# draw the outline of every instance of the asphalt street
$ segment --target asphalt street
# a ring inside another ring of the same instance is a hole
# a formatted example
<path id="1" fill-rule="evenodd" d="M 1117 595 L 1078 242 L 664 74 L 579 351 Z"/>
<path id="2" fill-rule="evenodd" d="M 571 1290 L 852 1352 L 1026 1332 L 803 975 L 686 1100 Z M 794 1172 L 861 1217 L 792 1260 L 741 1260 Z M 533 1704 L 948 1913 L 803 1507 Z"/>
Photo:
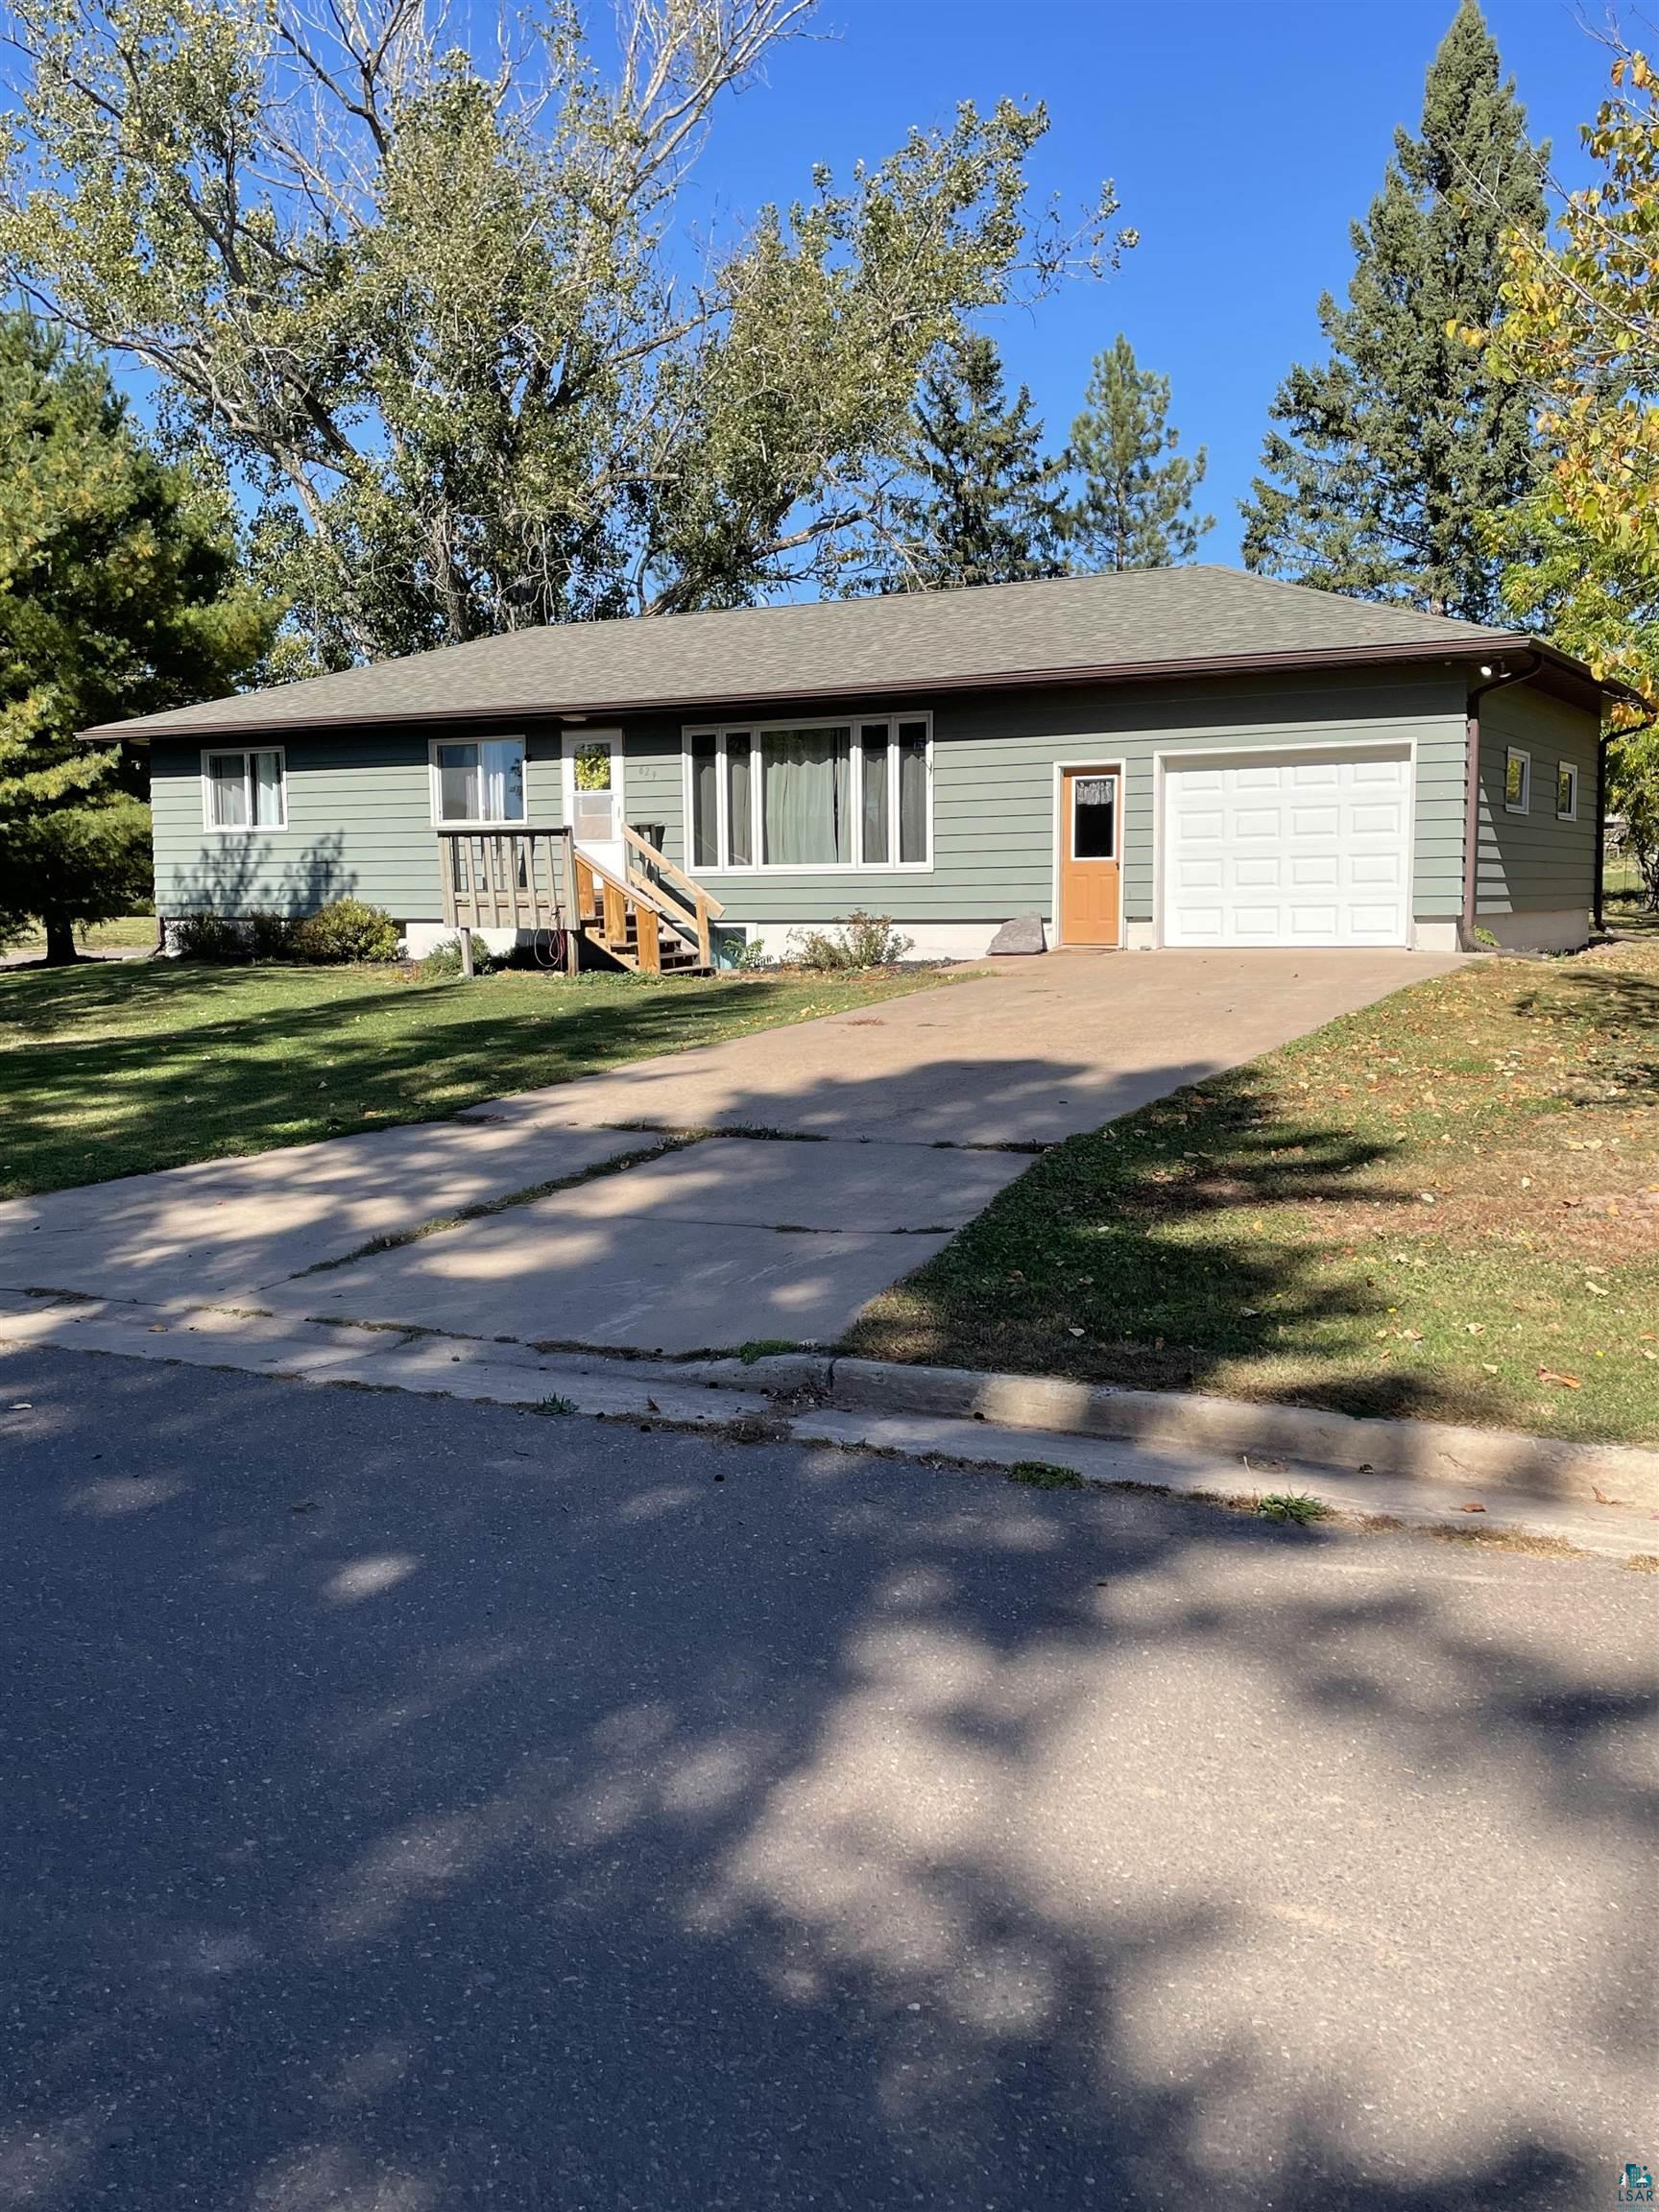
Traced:
<path id="1" fill-rule="evenodd" d="M 1659 1576 L 1420 1537 L 1279 1527 L 1147 1495 L 1045 1491 L 962 1469 L 82 1354 L 0 1355 L 0 2207 L 171 2212 L 463 2212 L 463 2208 L 985 2207 L 1422 2212 L 1613 2206 L 1626 2160 L 1659 2168 L 1653 1852 L 1659 1794 Z"/>

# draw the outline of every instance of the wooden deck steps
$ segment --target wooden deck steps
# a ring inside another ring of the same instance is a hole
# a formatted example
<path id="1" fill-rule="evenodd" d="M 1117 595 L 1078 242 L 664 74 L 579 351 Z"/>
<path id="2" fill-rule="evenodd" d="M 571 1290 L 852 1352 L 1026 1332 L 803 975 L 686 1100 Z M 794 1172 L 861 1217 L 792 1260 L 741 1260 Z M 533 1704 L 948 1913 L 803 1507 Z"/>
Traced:
<path id="1" fill-rule="evenodd" d="M 704 888 L 637 832 L 624 827 L 624 872 L 618 877 L 575 843 L 568 829 L 440 830 L 445 921 L 463 933 L 464 960 L 473 928 L 493 927 L 565 932 L 567 972 L 577 973 L 583 943 L 623 967 L 642 973 L 674 975 L 708 974 L 714 967 L 711 925 L 725 910 Z"/>

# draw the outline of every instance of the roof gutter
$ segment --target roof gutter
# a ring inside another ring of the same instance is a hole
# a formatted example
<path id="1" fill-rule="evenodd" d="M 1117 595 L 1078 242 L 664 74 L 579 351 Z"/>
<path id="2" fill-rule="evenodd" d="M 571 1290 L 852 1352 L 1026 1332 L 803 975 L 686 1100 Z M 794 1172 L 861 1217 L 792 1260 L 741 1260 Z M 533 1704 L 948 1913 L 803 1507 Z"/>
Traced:
<path id="1" fill-rule="evenodd" d="M 1537 674 L 1544 661 L 1544 652 L 1535 647 L 1528 650 L 1526 668 L 1501 670 L 1470 691 L 1466 712 L 1466 792 L 1460 943 L 1464 951 L 1476 950 L 1480 789 L 1480 751 L 1481 730 L 1479 703 L 1487 694 L 1525 681 Z"/>
<path id="2" fill-rule="evenodd" d="M 1582 663 L 1522 634 L 1501 634 L 1467 643 L 1452 640 L 1146 661 L 859 682 L 855 671 L 838 685 L 725 692 L 688 699 L 685 693 L 516 704 L 408 707 L 379 711 L 350 709 L 254 718 L 245 714 L 167 723 L 156 717 L 94 726 L 78 733 L 84 742 L 146 744 L 152 736 L 190 738 L 323 729 L 570 718 L 676 711 L 692 714 L 701 709 L 744 710 L 775 704 L 885 698 L 896 700 L 964 692 L 1198 679 L 1206 677 L 1277 673 L 1321 667 L 1357 667 L 1483 660 L 1524 647 L 1534 656 L 1533 674 L 1546 663 L 1604 692 L 1609 689 Z"/>

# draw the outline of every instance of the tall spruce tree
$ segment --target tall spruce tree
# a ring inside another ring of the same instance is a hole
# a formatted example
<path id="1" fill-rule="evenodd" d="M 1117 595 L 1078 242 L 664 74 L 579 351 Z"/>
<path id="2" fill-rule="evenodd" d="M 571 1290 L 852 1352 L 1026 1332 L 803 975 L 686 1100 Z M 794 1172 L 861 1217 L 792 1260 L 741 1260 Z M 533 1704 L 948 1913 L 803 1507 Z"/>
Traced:
<path id="1" fill-rule="evenodd" d="M 1044 431 L 1024 386 L 1009 400 L 996 346 L 986 335 L 966 334 L 954 341 L 923 376 L 914 406 L 914 432 L 904 481 L 887 503 L 873 565 L 857 587 L 890 592 L 1022 581 L 1063 573 L 1066 565 L 1060 543 L 1062 487 L 1060 465 L 1043 453 Z"/>
<path id="2" fill-rule="evenodd" d="M 1091 570 L 1160 567 L 1190 560 L 1214 517 L 1192 513 L 1193 494 L 1206 474 L 1207 455 L 1202 445 L 1191 457 L 1178 453 L 1178 432 L 1167 427 L 1169 379 L 1140 369 L 1127 337 L 1119 333 L 1113 347 L 1095 357 L 1083 409 L 1072 425 L 1070 461 L 1081 483 L 1077 495 L 1064 513 L 1064 531 L 1076 565 Z"/>
<path id="3" fill-rule="evenodd" d="M 1458 334 L 1501 319 L 1505 234 L 1520 227 L 1544 230 L 1547 149 L 1528 142 L 1524 113 L 1475 0 L 1463 0 L 1428 74 L 1420 137 L 1399 130 L 1382 191 L 1352 234 L 1357 262 L 1345 308 L 1324 295 L 1318 314 L 1332 351 L 1321 366 L 1294 366 L 1275 398 L 1253 497 L 1242 502 L 1245 562 L 1251 568 L 1334 591 L 1404 603 L 1480 622 L 1500 615 L 1499 561 L 1481 536 L 1481 517 L 1506 510 L 1530 493 L 1541 469 L 1527 396 Z"/>
<path id="4" fill-rule="evenodd" d="M 240 580 L 228 504 L 181 468 L 168 467 L 136 437 L 104 367 L 22 312 L 0 315 L 0 942 L 36 918 L 46 926 L 48 960 L 74 960 L 74 924 L 130 911 L 149 894 L 150 827 L 137 759 L 77 742 L 80 727 L 223 693 L 256 661 L 269 640 L 276 610 Z"/>

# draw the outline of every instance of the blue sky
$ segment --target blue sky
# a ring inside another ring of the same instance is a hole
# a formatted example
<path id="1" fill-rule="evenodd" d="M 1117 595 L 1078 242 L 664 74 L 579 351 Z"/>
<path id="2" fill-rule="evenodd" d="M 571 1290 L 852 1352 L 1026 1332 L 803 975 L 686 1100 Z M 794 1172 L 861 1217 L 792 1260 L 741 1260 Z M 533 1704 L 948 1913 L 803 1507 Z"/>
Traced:
<path id="1" fill-rule="evenodd" d="M 1086 204 L 1104 177 L 1116 179 L 1124 221 L 1142 234 L 1119 274 L 1098 284 L 1073 284 L 1033 311 L 1005 317 L 996 331 L 1014 377 L 1028 383 L 1057 445 L 1080 401 L 1092 355 L 1124 329 L 1144 364 L 1169 375 L 1183 445 L 1209 446 L 1205 505 L 1218 517 L 1200 557 L 1232 563 L 1238 554 L 1238 502 L 1256 467 L 1268 401 L 1288 364 L 1319 349 L 1315 305 L 1322 288 L 1342 293 L 1353 264 L 1347 230 L 1379 188 L 1396 123 L 1419 121 L 1425 72 L 1455 7 L 1451 0 L 824 0 L 814 37 L 774 58 L 767 80 L 727 110 L 698 176 L 698 193 L 730 216 L 802 189 L 814 158 L 844 172 L 857 156 L 879 159 L 911 125 L 944 123 L 963 96 L 987 105 L 1004 94 L 1046 102 L 1053 125 L 1032 175 L 1039 189 Z M 1492 0 L 1484 11 L 1537 136 L 1553 140 L 1555 168 L 1570 185 L 1585 174 L 1577 133 L 1605 93 L 1608 57 L 1569 0 Z"/>

